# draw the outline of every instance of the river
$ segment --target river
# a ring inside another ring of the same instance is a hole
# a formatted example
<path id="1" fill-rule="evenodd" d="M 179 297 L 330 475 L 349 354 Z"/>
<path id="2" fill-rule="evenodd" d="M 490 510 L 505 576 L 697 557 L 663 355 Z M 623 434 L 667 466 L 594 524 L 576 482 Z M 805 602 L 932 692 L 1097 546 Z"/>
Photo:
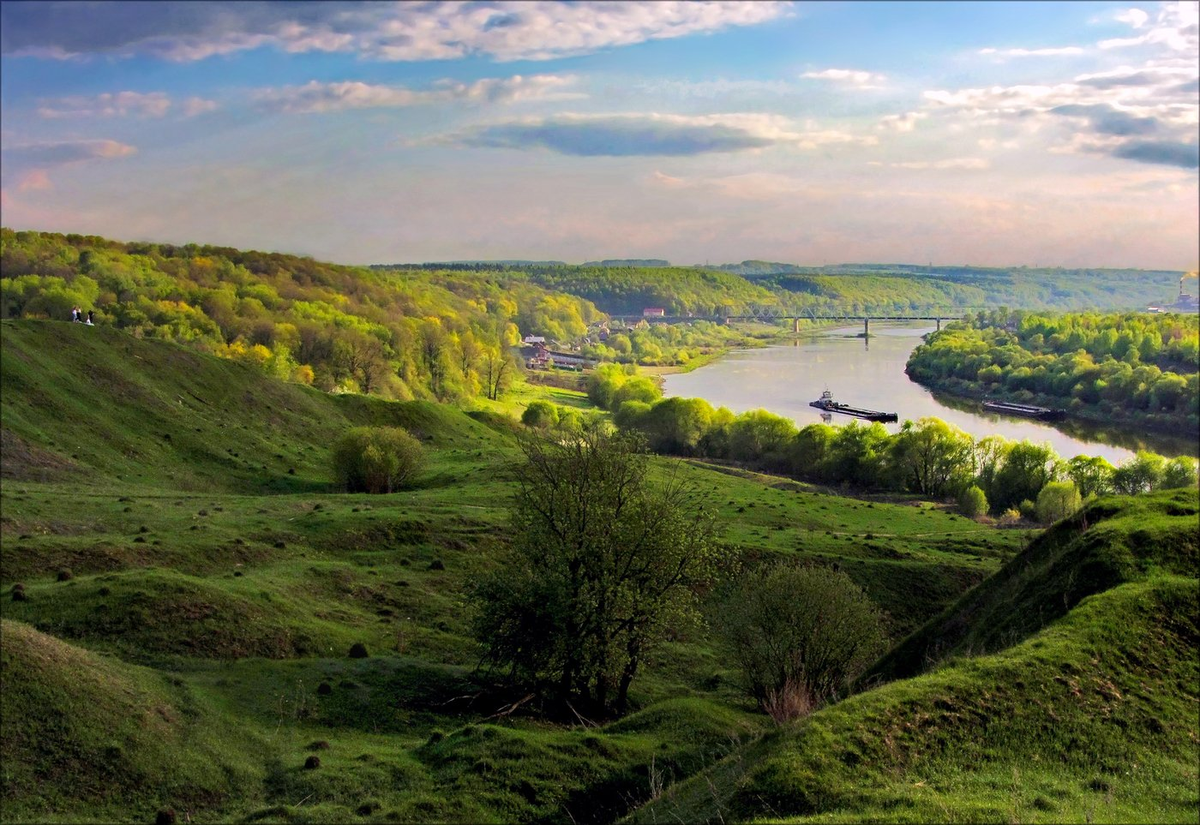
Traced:
<path id="1" fill-rule="evenodd" d="M 694 371 L 665 376 L 664 393 L 668 396 L 698 397 L 736 412 L 760 408 L 792 418 L 800 427 L 822 421 L 822 411 L 808 405 L 828 388 L 836 401 L 899 414 L 900 421 L 937 417 L 979 438 L 990 435 L 1049 444 L 1064 459 L 1081 454 L 1102 456 L 1115 464 L 1132 457 L 1136 449 L 1147 449 L 1170 456 L 1198 453 L 1194 440 L 1111 430 L 1097 424 L 1074 420 L 1053 424 L 984 412 L 978 403 L 934 393 L 909 379 L 904 371 L 908 355 L 935 326 L 924 323 L 890 324 L 872 323 L 870 339 L 859 337 L 862 326 L 833 329 L 780 346 L 735 351 Z M 830 423 L 843 424 L 857 419 L 835 413 Z M 900 424 L 886 424 L 890 432 L 898 431 Z"/>

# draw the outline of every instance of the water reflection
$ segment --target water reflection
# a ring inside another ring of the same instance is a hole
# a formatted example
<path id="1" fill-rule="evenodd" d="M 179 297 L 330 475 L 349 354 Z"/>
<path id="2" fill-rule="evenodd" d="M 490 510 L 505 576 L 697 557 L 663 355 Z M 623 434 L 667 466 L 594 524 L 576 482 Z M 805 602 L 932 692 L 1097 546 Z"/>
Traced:
<path id="1" fill-rule="evenodd" d="M 1115 463 L 1130 457 L 1135 449 L 1150 449 L 1167 455 L 1198 454 L 1194 440 L 1131 432 L 1073 419 L 1053 424 L 984 412 L 978 402 L 935 394 L 908 379 L 903 370 L 909 354 L 935 326 L 927 323 L 892 324 L 874 323 L 869 338 L 863 338 L 861 324 L 791 341 L 788 345 L 739 351 L 693 372 L 667 376 L 664 389 L 667 396 L 699 397 L 737 412 L 760 408 L 793 418 L 801 427 L 830 415 L 808 405 L 828 388 L 840 402 L 899 414 L 901 421 L 929 416 L 940 418 L 980 438 L 994 433 L 1013 440 L 1048 441 L 1057 453 L 1067 458 L 1079 454 L 1100 455 Z M 842 424 L 854 419 L 834 414 L 831 423 Z M 895 433 L 900 424 L 888 424 L 887 428 Z"/>

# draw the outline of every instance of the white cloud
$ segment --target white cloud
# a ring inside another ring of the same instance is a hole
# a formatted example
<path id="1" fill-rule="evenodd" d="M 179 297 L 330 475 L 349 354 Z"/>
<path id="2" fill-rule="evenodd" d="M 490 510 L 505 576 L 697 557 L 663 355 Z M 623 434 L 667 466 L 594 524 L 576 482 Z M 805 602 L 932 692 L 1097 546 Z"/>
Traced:
<path id="1" fill-rule="evenodd" d="M 1128 48 L 1149 45 L 1162 46 L 1171 51 L 1189 55 L 1194 62 L 1194 56 L 1200 49 L 1200 6 L 1193 0 L 1183 0 L 1173 3 L 1164 3 L 1156 15 L 1154 23 L 1141 35 L 1128 38 L 1115 38 L 1102 41 L 1098 44 L 1101 49 Z M 1149 16 L 1138 9 L 1132 9 L 1117 18 L 1138 30 L 1145 29 Z"/>
<path id="2" fill-rule="evenodd" d="M 1052 47 L 1032 49 L 1018 48 L 999 49 L 995 48 L 986 48 L 978 50 L 980 55 L 994 55 L 1000 57 L 1029 57 L 1052 56 L 1081 55 L 1085 53 L 1084 48 L 1073 46 L 1065 47 Z"/>
<path id="3" fill-rule="evenodd" d="M 890 166 L 896 168 L 920 170 L 982 170 L 990 168 L 990 164 L 986 159 L 976 158 L 953 158 L 934 161 L 916 161 L 891 163 Z"/>
<path id="4" fill-rule="evenodd" d="M 856 136 L 845 132 L 819 129 L 810 124 L 800 127 L 784 116 L 761 113 L 729 113 L 691 116 L 650 113 L 600 114 L 563 113 L 552 117 L 532 117 L 480 125 L 422 141 L 426 145 L 456 146 L 480 148 L 541 149 L 574 156 L 680 156 L 762 149 L 777 145 L 808 149 L 837 144 L 875 145 L 878 141 L 874 136 Z"/>
<path id="5" fill-rule="evenodd" d="M 129 156 L 136 153 L 136 147 L 113 140 L 112 139 L 89 140 L 30 143 L 6 147 L 2 150 L 9 159 L 36 163 L 40 165 L 54 165 L 98 158 L 112 159 Z"/>
<path id="6" fill-rule="evenodd" d="M 928 118 L 928 113 L 915 111 L 897 115 L 888 115 L 881 118 L 879 128 L 905 133 L 913 131 L 918 121 Z"/>
<path id="7" fill-rule="evenodd" d="M 481 2 L 277 3 L 211 2 L 202 3 L 70 3 L 4 4 L 5 53 L 64 59 L 85 54 L 150 55 L 182 62 L 268 46 L 290 52 L 348 52 L 379 61 L 437 60 L 484 55 L 500 61 L 549 59 L 649 41 L 720 31 L 729 27 L 761 24 L 788 14 L 793 3 L 774 0 L 749 2 L 671 0 L 653 3 L 536 0 L 519 2 L 485 0 Z M 69 15 L 73 26 L 61 26 L 62 16 Z"/>
<path id="8" fill-rule="evenodd" d="M 1149 19 L 1149 15 L 1143 10 L 1136 8 L 1132 8 L 1116 14 L 1115 19 L 1120 22 L 1126 23 L 1135 29 L 1139 29 L 1143 27 Z"/>
<path id="9" fill-rule="evenodd" d="M 44 118 L 120 117 L 131 115 L 143 117 L 163 117 L 171 107 L 170 96 L 161 92 L 141 93 L 130 91 L 114 93 L 104 93 L 94 97 L 78 96 L 44 99 L 39 101 L 37 113 Z"/>
<path id="10" fill-rule="evenodd" d="M 255 100 L 265 109 L 290 113 L 315 113 L 370 108 L 397 108 L 452 101 L 463 101 L 473 103 L 508 103 L 531 99 L 558 100 L 580 98 L 583 94 L 567 91 L 577 80 L 572 76 L 546 75 L 517 76 L 483 79 L 467 84 L 448 80 L 438 81 L 431 89 L 417 90 L 399 86 L 378 85 L 355 81 L 324 83 L 312 81 L 302 86 L 262 89 L 254 93 Z"/>
<path id="11" fill-rule="evenodd" d="M 0 177 L 6 187 L 9 180 L 16 180 L 17 190 L 23 192 L 52 189 L 49 170 L 72 166 L 90 161 L 119 159 L 136 154 L 137 150 L 135 146 L 108 139 L 29 143 L 3 146 L 0 150 Z"/>
<path id="12" fill-rule="evenodd" d="M 1195 168 L 1196 126 L 1200 119 L 1197 91 L 1200 86 L 1200 68 L 1193 62 L 1153 58 L 1140 66 L 1124 66 L 1103 72 L 1079 75 L 1068 82 L 925 91 L 926 110 L 945 119 L 962 114 L 977 126 L 1012 126 L 1020 128 L 1027 138 L 1037 135 L 1051 152 L 1096 154 L 1124 160 L 1182 168 Z M 1162 43 L 1156 48 L 1170 50 L 1170 44 Z M 962 127 L 961 121 L 949 128 Z"/>
<path id="13" fill-rule="evenodd" d="M 680 98 L 712 99 L 725 96 L 765 94 L 770 95 L 782 95 L 796 92 L 798 88 L 796 84 L 781 80 L 732 80 L 721 78 L 720 79 L 693 81 L 667 80 L 644 81 L 634 84 L 632 88 L 643 93 L 658 95 L 667 95 Z"/>
<path id="14" fill-rule="evenodd" d="M 806 79 L 826 80 L 863 89 L 872 89 L 879 88 L 887 79 L 885 75 L 863 71 L 832 68 L 827 70 L 806 72 L 800 76 Z"/>
<path id="15" fill-rule="evenodd" d="M 197 97 L 189 97 L 183 101 L 182 105 L 184 117 L 193 117 L 213 111 L 220 107 L 215 101 Z"/>

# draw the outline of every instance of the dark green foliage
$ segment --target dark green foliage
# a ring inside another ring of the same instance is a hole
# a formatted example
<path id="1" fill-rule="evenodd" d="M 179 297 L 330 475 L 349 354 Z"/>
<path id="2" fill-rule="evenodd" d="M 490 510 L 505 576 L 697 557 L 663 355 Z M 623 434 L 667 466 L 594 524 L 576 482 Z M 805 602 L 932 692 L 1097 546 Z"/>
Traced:
<path id="1" fill-rule="evenodd" d="M 355 642 L 350 648 L 348 654 L 349 658 L 367 658 L 369 655 L 366 645 L 360 642 Z"/>
<path id="2" fill-rule="evenodd" d="M 746 575 L 721 612 L 722 629 L 751 697 L 779 722 L 802 715 L 842 694 L 854 679 L 883 651 L 884 639 L 878 609 L 847 574 L 818 567 L 801 568 L 778 566 Z"/>
<path id="3" fill-rule="evenodd" d="M 1190 436 L 1200 427 L 1200 385 L 1198 381 L 1200 322 L 1194 314 L 1081 314 L 1051 315 L 1016 312 L 983 313 L 936 333 L 910 355 L 907 371 L 915 380 L 940 389 L 976 396 L 988 396 L 1069 409 L 1072 415 L 1106 421 L 1125 421 Z"/>
<path id="4" fill-rule="evenodd" d="M 1093 597 L 1037 636 L 994 655 L 954 661 L 932 673 L 865 692 L 817 712 L 800 724 L 787 726 L 677 787 L 632 817 L 635 822 L 821 819 L 836 821 L 1036 821 L 1052 808 L 1055 821 L 1083 820 L 1191 822 L 1195 813 L 1196 742 L 1188 734 L 1195 723 L 1198 627 L 1195 579 L 1167 578 L 1123 585 Z"/>
<path id="5" fill-rule="evenodd" d="M 681 629 L 695 618 L 696 588 L 713 580 L 722 554 L 714 542 L 713 516 L 690 501 L 687 489 L 680 484 L 652 485 L 647 478 L 648 461 L 637 438 L 593 429 L 562 445 L 528 439 L 522 443 L 528 460 L 519 474 L 519 490 L 513 506 L 513 555 L 475 589 L 475 635 L 483 647 L 485 659 L 520 683 L 557 701 L 579 700 L 598 711 L 625 711 L 631 684 L 643 662 L 668 629 Z"/>
<path id="6" fill-rule="evenodd" d="M 671 397 L 650 404 L 629 400 L 618 407 L 612 421 L 621 429 L 641 433 L 655 451 L 677 455 L 729 459 L 769 472 L 786 473 L 799 480 L 869 490 L 901 490 L 942 501 L 955 498 L 968 487 L 979 486 L 996 516 L 1029 501 L 1028 518 L 1036 518 L 1034 503 L 1046 484 L 1069 476 L 1085 494 L 1146 492 L 1163 486 L 1184 487 L 1196 484 L 1196 461 L 1183 456 L 1168 463 L 1163 457 L 1145 452 L 1115 471 L 1105 460 L 1081 456 L 1064 463 L 1048 445 L 1009 441 L 993 435 L 975 441 L 970 435 L 933 417 L 904 422 L 900 432 L 892 435 L 881 424 L 809 425 L 797 431 L 792 420 L 758 409 L 735 415 L 725 408 L 715 410 L 704 400 Z M 614 364 L 597 371 L 592 387 L 595 398 L 612 398 L 612 386 L 626 377 Z"/>
<path id="7" fill-rule="evenodd" d="M 338 484 L 348 492 L 391 493 L 411 486 L 426 464 L 423 448 L 419 442 L 402 428 L 359 427 L 348 431 L 334 447 L 332 457 L 334 474 Z"/>

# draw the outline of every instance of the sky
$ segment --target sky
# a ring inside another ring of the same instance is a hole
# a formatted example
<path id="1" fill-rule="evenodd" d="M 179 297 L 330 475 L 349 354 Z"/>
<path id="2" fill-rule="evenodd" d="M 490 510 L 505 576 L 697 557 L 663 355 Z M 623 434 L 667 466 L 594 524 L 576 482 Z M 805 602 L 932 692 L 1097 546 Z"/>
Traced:
<path id="1" fill-rule="evenodd" d="M 7 227 L 289 252 L 347 264 L 493 259 L 665 258 L 680 265 L 768 260 L 808 265 L 889 262 L 944 265 L 1195 268 L 1198 254 L 1200 51 L 1197 2 L 931 2 L 247 2 L 0 2 L 0 219 Z"/>

